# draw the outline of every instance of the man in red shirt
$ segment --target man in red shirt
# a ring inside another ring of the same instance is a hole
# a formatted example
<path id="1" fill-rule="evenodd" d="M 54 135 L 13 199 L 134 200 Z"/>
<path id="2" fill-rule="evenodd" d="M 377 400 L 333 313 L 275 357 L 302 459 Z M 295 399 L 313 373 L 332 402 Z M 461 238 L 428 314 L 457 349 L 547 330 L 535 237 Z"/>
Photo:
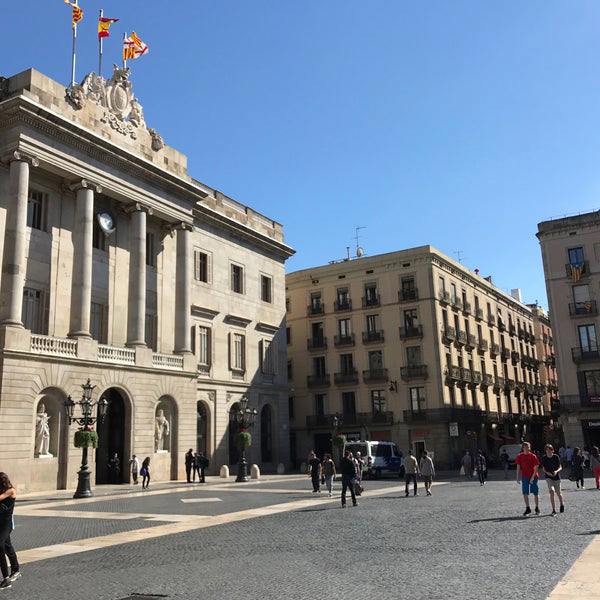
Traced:
<path id="1" fill-rule="evenodd" d="M 517 468 L 517 482 L 521 483 L 524 500 L 526 508 L 524 516 L 530 515 L 531 511 L 529 500 L 529 493 L 533 494 L 535 503 L 535 514 L 540 515 L 539 504 L 539 495 L 538 478 L 539 460 L 535 454 L 531 452 L 531 448 L 529 442 L 522 443 L 522 452 L 518 454 L 515 461 Z"/>

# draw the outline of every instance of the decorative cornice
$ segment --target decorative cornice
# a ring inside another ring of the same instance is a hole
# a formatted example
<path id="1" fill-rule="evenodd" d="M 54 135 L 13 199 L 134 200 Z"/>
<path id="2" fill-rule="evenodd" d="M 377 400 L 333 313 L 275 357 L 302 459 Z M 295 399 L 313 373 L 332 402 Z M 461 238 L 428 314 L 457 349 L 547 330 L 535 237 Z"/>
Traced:
<path id="1" fill-rule="evenodd" d="M 242 317 L 234 315 L 229 314 L 224 317 L 224 323 L 246 328 L 253 320 Z"/>
<path id="2" fill-rule="evenodd" d="M 192 316 L 194 316 L 207 319 L 212 320 L 219 314 L 219 311 L 214 310 L 196 305 L 191 305 L 191 312 Z"/>
<path id="3" fill-rule="evenodd" d="M 39 159 L 36 157 L 28 153 L 26 153 L 18 149 L 6 153 L 1 159 L 0 159 L 2 163 L 7 164 L 14 162 L 27 162 L 30 166 L 35 167 L 39 167 Z"/>
<path id="4" fill-rule="evenodd" d="M 258 322 L 255 327 L 256 330 L 263 332 L 272 334 L 276 334 L 279 330 L 280 329 L 278 326 L 262 322 Z"/>
<path id="5" fill-rule="evenodd" d="M 69 189 L 75 192 L 83 189 L 85 190 L 89 189 L 98 194 L 102 193 L 102 186 L 98 184 L 92 182 L 86 179 L 81 179 L 69 185 Z"/>

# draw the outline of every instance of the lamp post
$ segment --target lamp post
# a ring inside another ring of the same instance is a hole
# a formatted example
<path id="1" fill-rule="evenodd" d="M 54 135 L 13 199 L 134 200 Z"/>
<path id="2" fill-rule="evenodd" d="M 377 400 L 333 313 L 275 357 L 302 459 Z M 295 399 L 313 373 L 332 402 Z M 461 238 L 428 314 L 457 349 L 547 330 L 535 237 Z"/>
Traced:
<path id="1" fill-rule="evenodd" d="M 335 443 L 335 439 L 337 438 L 339 429 L 342 425 L 343 421 L 342 417 L 335 413 L 332 420 L 333 429 L 332 438 L 332 456 L 336 456 L 335 448 L 337 447 Z M 339 457 L 338 455 L 338 464 L 341 457 L 342 448 L 338 450 Z"/>
<path id="2" fill-rule="evenodd" d="M 258 414 L 257 410 L 248 407 L 248 398 L 244 395 L 239 402 L 237 407 L 232 414 L 233 420 L 238 424 L 238 432 L 242 433 L 253 426 L 255 419 Z M 246 449 L 244 445 L 240 448 L 241 454 L 238 466 L 238 474 L 236 478 L 236 482 L 248 482 L 248 472 L 245 454 Z"/>
<path id="3" fill-rule="evenodd" d="M 91 427 L 96 423 L 98 419 L 103 420 L 106 414 L 108 406 L 108 402 L 104 397 L 97 402 L 92 401 L 92 394 L 95 387 L 91 385 L 89 378 L 86 383 L 81 385 L 82 389 L 82 399 L 78 402 L 74 402 L 70 395 L 65 402 L 65 412 L 70 425 L 75 422 L 81 426 L 80 431 L 91 431 Z M 78 473 L 78 485 L 73 498 L 82 498 L 89 497 L 93 495 L 90 484 L 90 472 L 88 466 L 88 445 L 82 447 L 82 461 L 80 469 Z M 80 407 L 81 416 L 75 416 L 75 405 Z M 98 417 L 93 417 L 93 409 L 98 405 Z"/>

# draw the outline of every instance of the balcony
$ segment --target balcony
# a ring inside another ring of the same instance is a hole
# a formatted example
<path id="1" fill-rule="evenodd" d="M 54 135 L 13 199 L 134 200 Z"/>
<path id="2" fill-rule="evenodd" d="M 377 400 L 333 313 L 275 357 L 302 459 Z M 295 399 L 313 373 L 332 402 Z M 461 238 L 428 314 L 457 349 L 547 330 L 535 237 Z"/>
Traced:
<path id="1" fill-rule="evenodd" d="M 346 347 L 355 345 L 355 338 L 354 334 L 348 334 L 346 335 L 335 335 L 334 340 L 334 347 Z"/>
<path id="2" fill-rule="evenodd" d="M 531 344 L 535 344 L 537 340 L 537 339 L 534 333 L 530 333 L 529 336 L 529 340 Z"/>
<path id="3" fill-rule="evenodd" d="M 505 381 L 504 377 L 500 377 L 496 376 L 494 380 L 493 388 L 496 393 L 498 393 L 505 388 Z"/>
<path id="4" fill-rule="evenodd" d="M 310 351 L 318 350 L 322 350 L 327 348 L 327 337 L 323 336 L 311 338 L 307 338 L 307 349 Z"/>
<path id="5" fill-rule="evenodd" d="M 405 302 L 409 302 L 418 300 L 418 288 L 413 288 L 411 289 L 406 289 L 398 291 L 398 301 L 401 303 Z"/>
<path id="6" fill-rule="evenodd" d="M 363 344 L 375 343 L 384 341 L 384 330 L 374 330 L 372 331 L 367 331 L 362 333 Z"/>
<path id="7" fill-rule="evenodd" d="M 475 319 L 478 321 L 482 321 L 484 317 L 484 314 L 483 309 L 479 308 L 476 308 L 475 311 Z"/>
<path id="8" fill-rule="evenodd" d="M 417 379 L 427 379 L 428 375 L 428 370 L 427 365 L 423 364 L 419 365 L 412 365 L 401 367 L 400 372 L 402 381 L 409 381 Z"/>
<path id="9" fill-rule="evenodd" d="M 454 366 L 449 366 L 444 371 L 446 379 L 448 383 L 455 383 L 461 380 L 461 368 Z"/>
<path id="10" fill-rule="evenodd" d="M 306 420 L 306 425 L 308 429 L 319 428 L 326 428 L 333 429 L 334 425 L 334 420 L 336 417 L 339 418 L 339 415 L 327 414 L 323 414 L 319 415 L 307 415 Z"/>
<path id="11" fill-rule="evenodd" d="M 357 418 L 358 424 L 373 425 L 392 425 L 394 422 L 394 415 L 392 411 L 376 411 L 371 413 L 358 413 Z"/>
<path id="12" fill-rule="evenodd" d="M 482 354 L 488 351 L 488 341 L 484 339 L 479 339 L 477 345 L 478 352 Z"/>
<path id="13" fill-rule="evenodd" d="M 78 345 L 77 340 L 73 339 L 61 338 L 54 337 L 37 334 L 31 334 L 31 338 L 30 347 L 31 351 L 38 354 L 51 355 L 63 357 L 77 357 L 78 353 Z"/>
<path id="14" fill-rule="evenodd" d="M 366 296 L 362 298 L 362 307 L 365 308 L 371 308 L 380 306 L 380 298 L 379 294 L 373 294 L 375 295 Z"/>
<path id="15" fill-rule="evenodd" d="M 525 390 L 529 395 L 533 395 L 535 391 L 535 387 L 533 384 L 529 383 L 526 383 L 524 384 Z"/>
<path id="16" fill-rule="evenodd" d="M 384 368 L 379 368 L 377 369 L 373 369 L 363 370 L 363 380 L 365 383 L 386 382 L 389 380 L 388 369 Z"/>
<path id="17" fill-rule="evenodd" d="M 500 348 L 499 344 L 495 343 L 492 343 L 490 347 L 490 355 L 493 357 L 497 357 L 500 352 Z"/>
<path id="18" fill-rule="evenodd" d="M 495 316 L 489 313 L 488 312 L 487 319 L 488 325 L 493 326 L 495 325 L 496 321 L 496 320 Z"/>
<path id="19" fill-rule="evenodd" d="M 534 394 L 537 396 L 543 396 L 546 394 L 547 390 L 546 386 L 542 384 L 536 384 L 534 387 Z"/>
<path id="20" fill-rule="evenodd" d="M 511 351 L 507 348 L 502 348 L 500 354 L 502 360 L 505 361 L 509 360 L 510 359 Z"/>
<path id="21" fill-rule="evenodd" d="M 443 304 L 448 305 L 450 302 L 450 296 L 449 292 L 440 290 L 438 294 L 438 299 L 442 305 Z"/>
<path id="22" fill-rule="evenodd" d="M 505 332 L 506 330 L 506 326 L 502 320 L 498 320 L 498 330 L 501 332 Z"/>
<path id="23" fill-rule="evenodd" d="M 547 365 L 545 366 L 554 367 L 556 366 L 556 359 L 555 355 L 549 355 L 545 357 L 544 362 Z"/>
<path id="24" fill-rule="evenodd" d="M 524 340 L 526 339 L 527 331 L 522 328 L 519 327 L 517 333 L 518 337 L 520 340 Z"/>
<path id="25" fill-rule="evenodd" d="M 509 378 L 505 380 L 505 389 L 510 391 L 511 390 L 515 390 L 516 386 L 515 380 Z"/>
<path id="26" fill-rule="evenodd" d="M 351 299 L 347 298 L 343 299 L 339 299 L 334 302 L 334 311 L 337 312 L 349 311 L 352 310 L 352 303 Z"/>
<path id="27" fill-rule="evenodd" d="M 509 335 L 513 336 L 516 335 L 516 328 L 514 324 L 510 323 L 509 324 L 508 329 Z"/>
<path id="28" fill-rule="evenodd" d="M 423 338 L 423 328 L 421 324 L 416 326 L 406 327 L 400 327 L 399 330 L 400 339 L 404 340 L 414 338 Z"/>
<path id="29" fill-rule="evenodd" d="M 589 269 L 589 265 L 588 261 L 583 261 L 582 263 L 574 264 L 567 263 L 565 266 L 565 269 L 567 277 L 570 277 L 573 282 L 576 283 L 583 277 L 587 277 L 590 273 Z"/>
<path id="30" fill-rule="evenodd" d="M 482 388 L 486 388 L 492 385 L 493 385 L 494 381 L 493 376 L 489 374 L 483 374 L 481 384 Z"/>
<path id="31" fill-rule="evenodd" d="M 460 374 L 459 383 L 463 385 L 472 383 L 472 373 L 470 369 L 466 368 L 460 368 Z"/>
<path id="32" fill-rule="evenodd" d="M 369 412 L 349 413 L 341 415 L 341 420 L 339 415 L 332 414 L 312 415 L 307 415 L 306 420 L 306 427 L 309 429 L 316 429 L 320 428 L 333 430 L 335 419 L 339 419 L 343 425 L 353 426 L 360 425 L 392 425 L 394 422 L 394 416 L 392 411 L 382 411 L 378 412 Z"/>
<path id="33" fill-rule="evenodd" d="M 572 358 L 574 363 L 579 364 L 589 362 L 596 362 L 600 360 L 600 353 L 597 347 L 593 348 L 584 349 L 576 347 L 578 348 L 572 348 Z"/>
<path id="34" fill-rule="evenodd" d="M 585 316 L 595 316 L 598 314 L 597 307 L 597 302 L 594 300 L 588 300 L 590 301 L 583 302 L 569 303 L 569 312 L 570 316 L 574 317 Z"/>
<path id="35" fill-rule="evenodd" d="M 511 353 L 511 358 L 513 365 L 514 365 L 518 364 L 520 360 L 520 356 L 519 352 L 514 351 L 512 352 Z"/>
<path id="36" fill-rule="evenodd" d="M 451 343 L 455 341 L 456 339 L 456 331 L 454 327 L 450 326 L 445 326 L 442 331 L 442 334 L 444 339 L 447 343 Z"/>
<path id="37" fill-rule="evenodd" d="M 463 308 L 463 303 L 461 298 L 455 297 L 457 298 L 452 299 L 452 305 L 453 309 L 458 310 L 462 310 Z"/>
<path id="38" fill-rule="evenodd" d="M 310 318 L 310 316 L 323 315 L 324 313 L 324 305 L 320 302 L 307 306 L 307 314 Z"/>
<path id="39" fill-rule="evenodd" d="M 472 306 L 470 302 L 467 301 L 463 303 L 463 310 L 464 314 L 469 315 L 473 314 L 472 313 Z"/>
<path id="40" fill-rule="evenodd" d="M 462 346 L 466 345 L 467 341 L 467 335 L 465 331 L 458 330 L 457 332 L 456 339 L 455 341 L 457 346 Z"/>
<path id="41" fill-rule="evenodd" d="M 317 375 L 311 375 L 307 376 L 307 385 L 309 388 L 322 387 L 326 387 L 330 386 L 330 374 L 319 374 Z"/>
<path id="42" fill-rule="evenodd" d="M 466 348 L 469 350 L 474 350 L 477 346 L 477 337 L 473 334 L 467 334 Z"/>
<path id="43" fill-rule="evenodd" d="M 476 386 L 481 384 L 483 380 L 481 372 L 473 370 L 472 372 L 471 370 L 471 382 L 472 386 Z"/>
<path id="44" fill-rule="evenodd" d="M 101 362 L 120 364 L 126 364 L 135 365 L 135 350 L 131 348 L 126 348 L 114 347 L 106 345 L 98 345 L 98 360 Z"/>
<path id="45" fill-rule="evenodd" d="M 358 383 L 358 370 L 353 370 L 351 371 L 347 371 L 339 372 L 334 374 L 334 383 L 338 385 L 349 385 Z"/>

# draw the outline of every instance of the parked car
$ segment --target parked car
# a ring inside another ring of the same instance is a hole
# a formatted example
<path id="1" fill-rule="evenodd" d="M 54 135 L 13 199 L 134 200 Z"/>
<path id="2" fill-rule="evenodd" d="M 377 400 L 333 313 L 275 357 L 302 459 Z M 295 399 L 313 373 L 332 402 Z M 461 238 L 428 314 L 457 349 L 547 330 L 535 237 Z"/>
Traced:
<path id="1" fill-rule="evenodd" d="M 499 455 L 500 457 L 505 450 L 509 458 L 509 465 L 514 466 L 517 455 L 521 452 L 522 446 L 521 444 L 509 444 L 499 447 Z"/>
<path id="2" fill-rule="evenodd" d="M 362 457 L 365 462 L 365 474 L 370 478 L 379 478 L 385 475 L 404 476 L 403 455 L 395 443 L 382 441 L 357 441 L 347 443 L 345 449 L 356 455 L 356 452 L 360 452 Z"/>

